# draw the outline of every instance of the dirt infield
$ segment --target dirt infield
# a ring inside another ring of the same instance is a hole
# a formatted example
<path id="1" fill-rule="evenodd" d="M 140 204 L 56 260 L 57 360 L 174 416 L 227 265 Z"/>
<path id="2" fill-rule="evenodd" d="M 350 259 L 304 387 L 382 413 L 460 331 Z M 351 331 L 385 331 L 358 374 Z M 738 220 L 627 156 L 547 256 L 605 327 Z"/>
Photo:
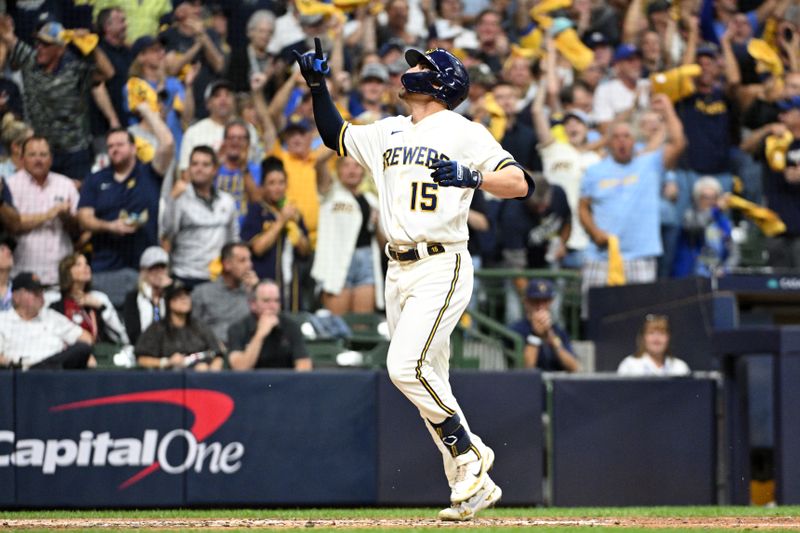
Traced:
<path id="1" fill-rule="evenodd" d="M 469 527 L 478 528 L 507 527 L 615 527 L 628 528 L 743 529 L 800 529 L 800 517 L 727 517 L 641 518 L 630 517 L 618 518 L 549 518 L 481 518 L 465 523 L 442 522 L 434 519 L 338 519 L 290 520 L 268 519 L 54 519 L 9 519 L 0 521 L 0 528 L 21 529 L 210 529 L 218 530 L 231 529 L 272 529 L 325 528 L 358 529 L 385 528 L 415 528 Z"/>

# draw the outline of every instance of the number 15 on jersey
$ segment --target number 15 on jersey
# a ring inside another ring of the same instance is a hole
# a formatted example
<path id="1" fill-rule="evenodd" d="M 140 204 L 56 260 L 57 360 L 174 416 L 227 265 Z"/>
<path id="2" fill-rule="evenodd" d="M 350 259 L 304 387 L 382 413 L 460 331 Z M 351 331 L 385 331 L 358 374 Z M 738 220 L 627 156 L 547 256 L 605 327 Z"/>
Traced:
<path id="1" fill-rule="evenodd" d="M 425 182 L 411 181 L 411 196 L 410 209 L 413 211 L 419 210 L 424 211 L 436 211 L 438 198 L 437 199 L 438 184 L 429 182 Z"/>

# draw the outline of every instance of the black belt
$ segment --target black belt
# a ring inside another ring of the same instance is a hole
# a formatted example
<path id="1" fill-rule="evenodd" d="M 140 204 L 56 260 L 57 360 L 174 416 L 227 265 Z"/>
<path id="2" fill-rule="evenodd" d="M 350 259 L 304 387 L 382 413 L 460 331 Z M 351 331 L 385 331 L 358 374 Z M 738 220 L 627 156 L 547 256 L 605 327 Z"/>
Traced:
<path id="1" fill-rule="evenodd" d="M 407 251 L 401 252 L 388 247 L 388 253 L 389 257 L 394 260 L 403 262 L 416 261 L 421 258 L 417 249 L 413 248 Z M 427 246 L 428 255 L 430 256 L 444 253 L 445 249 L 443 245 L 439 243 L 428 243 Z"/>

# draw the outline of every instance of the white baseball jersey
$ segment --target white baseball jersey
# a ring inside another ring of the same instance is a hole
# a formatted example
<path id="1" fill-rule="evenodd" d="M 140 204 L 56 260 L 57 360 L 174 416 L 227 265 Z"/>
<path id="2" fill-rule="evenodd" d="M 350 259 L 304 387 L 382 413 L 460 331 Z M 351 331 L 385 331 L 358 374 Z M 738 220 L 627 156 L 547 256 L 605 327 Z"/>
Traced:
<path id="1" fill-rule="evenodd" d="M 483 125 L 472 122 L 449 110 L 433 113 L 414 125 L 409 116 L 390 117 L 369 125 L 357 126 L 345 123 L 339 135 L 338 150 L 340 156 L 349 155 L 371 171 L 379 192 L 380 215 L 382 226 L 391 245 L 411 245 L 421 242 L 458 243 L 468 240 L 467 216 L 473 193 L 473 189 L 441 186 L 432 181 L 430 165 L 438 159 L 453 160 L 484 173 L 499 170 L 516 162 L 500 145 Z"/>
<path id="2" fill-rule="evenodd" d="M 579 206 L 581 179 L 587 168 L 601 160 L 600 156 L 596 152 L 590 151 L 580 151 L 569 143 L 554 141 L 540 149 L 545 178 L 553 185 L 559 185 L 564 189 L 572 213 L 571 224 L 571 232 L 567 244 L 570 249 L 577 250 L 583 250 L 589 242 L 589 238 L 579 219 Z"/>

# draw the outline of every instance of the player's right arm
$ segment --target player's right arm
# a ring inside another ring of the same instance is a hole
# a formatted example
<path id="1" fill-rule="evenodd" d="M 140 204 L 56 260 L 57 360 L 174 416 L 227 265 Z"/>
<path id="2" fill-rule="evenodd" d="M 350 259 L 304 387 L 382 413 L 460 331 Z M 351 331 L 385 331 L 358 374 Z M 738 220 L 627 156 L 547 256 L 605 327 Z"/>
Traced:
<path id="1" fill-rule="evenodd" d="M 327 88 L 325 76 L 329 71 L 327 60 L 323 54 L 320 39 L 315 37 L 315 51 L 301 55 L 294 51 L 302 74 L 311 91 L 315 121 L 321 137 L 325 145 L 337 152 L 341 156 L 346 155 L 344 147 L 344 134 L 349 124 L 344 121 L 336 108 Z"/>

